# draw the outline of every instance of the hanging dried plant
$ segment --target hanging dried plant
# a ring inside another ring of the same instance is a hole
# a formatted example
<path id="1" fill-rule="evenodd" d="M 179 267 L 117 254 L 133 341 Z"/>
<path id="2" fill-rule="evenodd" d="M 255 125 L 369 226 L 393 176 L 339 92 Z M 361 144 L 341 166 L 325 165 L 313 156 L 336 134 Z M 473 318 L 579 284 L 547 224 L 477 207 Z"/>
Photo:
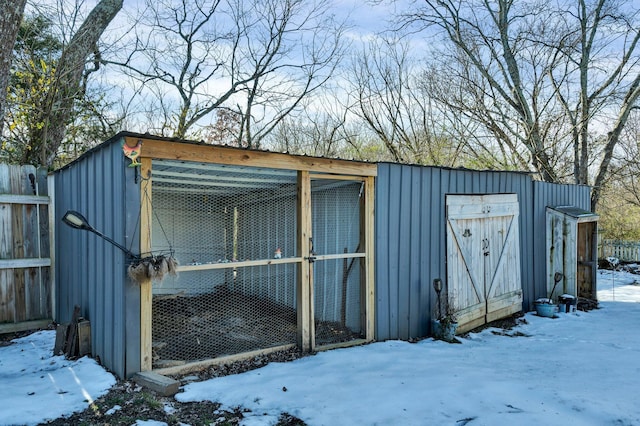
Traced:
<path id="1" fill-rule="evenodd" d="M 152 257 L 149 263 L 148 272 L 150 280 L 151 279 L 154 281 L 161 281 L 168 272 L 168 267 L 165 256 L 160 256 L 158 257 Z"/>
<path id="2" fill-rule="evenodd" d="M 168 270 L 169 274 L 175 277 L 177 276 L 177 268 L 179 265 L 178 261 L 172 256 L 169 256 L 167 259 Z"/>
<path id="3" fill-rule="evenodd" d="M 128 276 L 134 281 L 139 284 L 146 280 L 158 281 L 162 281 L 167 274 L 174 276 L 177 276 L 177 269 L 178 263 L 173 256 L 152 256 L 137 260 L 131 263 L 128 268 Z"/>
<path id="4" fill-rule="evenodd" d="M 147 266 L 142 262 L 135 262 L 130 264 L 127 270 L 129 278 L 133 281 L 139 284 L 144 281 L 147 277 Z"/>

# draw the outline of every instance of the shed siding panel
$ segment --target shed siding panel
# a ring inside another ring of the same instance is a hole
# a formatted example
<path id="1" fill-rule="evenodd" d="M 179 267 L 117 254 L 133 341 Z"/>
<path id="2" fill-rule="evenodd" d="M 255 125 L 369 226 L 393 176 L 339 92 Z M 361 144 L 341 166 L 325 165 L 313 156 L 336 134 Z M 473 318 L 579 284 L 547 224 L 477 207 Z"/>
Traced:
<path id="1" fill-rule="evenodd" d="M 389 270 L 390 262 L 386 260 L 386 267 L 381 269 L 376 266 L 375 311 L 375 329 L 376 337 L 381 340 L 385 340 L 389 339 L 391 335 L 390 328 L 390 285 L 386 285 L 382 286 L 378 285 L 378 281 L 390 282 L 389 275 Z M 381 215 L 385 217 L 390 217 L 389 210 L 389 203 L 377 203 L 377 197 L 382 196 L 388 199 L 389 195 L 389 168 L 379 168 L 378 173 L 383 173 L 384 177 L 378 179 L 376 183 L 376 204 L 375 206 L 376 216 Z M 375 220 L 374 243 L 376 251 L 376 262 L 380 259 L 389 259 L 389 249 L 388 245 L 380 245 L 380 241 L 389 242 L 389 231 L 388 222 L 383 223 L 379 221 Z M 380 315 L 379 310 L 382 306 L 385 309 L 384 314 Z"/>
<path id="2" fill-rule="evenodd" d="M 434 278 L 446 279 L 446 248 L 445 194 L 473 194 L 516 193 L 521 201 L 519 220 L 521 237 L 520 241 L 521 265 L 525 304 L 529 303 L 534 287 L 533 274 L 532 250 L 527 248 L 533 238 L 532 181 L 528 174 L 507 172 L 487 172 L 381 163 L 378 167 L 376 202 L 376 326 L 376 339 L 381 340 L 399 338 L 410 338 L 426 336 L 430 332 L 429 323 L 435 304 L 436 296 L 431 284 Z M 408 208 L 410 212 L 402 211 Z"/>
<path id="3" fill-rule="evenodd" d="M 419 332 L 421 316 L 420 313 L 420 305 L 422 296 L 421 280 L 417 279 L 422 271 L 422 265 L 426 260 L 424 255 L 422 255 L 423 249 L 421 242 L 422 224 L 420 217 L 422 194 L 421 189 L 422 181 L 414 176 L 419 174 L 419 170 L 413 168 L 411 182 L 412 189 L 411 208 L 409 212 L 409 232 L 411 236 L 411 249 L 408 257 L 410 266 L 415 270 L 414 275 L 410 283 L 411 287 L 409 293 L 418 295 L 409 299 L 409 325 L 408 336 L 415 335 Z"/>
<path id="4" fill-rule="evenodd" d="M 386 198 L 390 201 L 389 210 L 388 232 L 387 230 L 388 239 L 385 244 L 388 248 L 388 262 L 387 282 L 392 284 L 389 285 L 389 300 L 387 301 L 389 312 L 389 330 L 390 336 L 399 337 L 399 293 L 401 280 L 399 276 L 401 272 L 399 262 L 399 254 L 400 245 L 398 240 L 400 219 L 399 212 L 400 198 L 401 192 L 395 187 L 390 187 Z M 397 184 L 402 185 L 400 169 L 391 170 L 392 174 L 392 180 Z M 380 243 L 375 247 L 381 247 Z"/>
<path id="5" fill-rule="evenodd" d="M 403 236 L 405 244 L 398 244 L 398 273 L 397 277 L 398 281 L 398 313 L 399 337 L 402 339 L 408 339 L 410 326 L 410 303 L 412 298 L 415 298 L 412 292 L 413 265 L 411 263 L 412 238 L 411 231 L 411 213 L 413 196 L 412 171 L 409 167 L 402 169 L 401 186 L 405 190 L 400 193 L 399 212 L 399 229 L 398 234 Z"/>
<path id="6" fill-rule="evenodd" d="M 57 261 L 56 276 L 57 289 L 56 320 L 64 323 L 70 320 L 74 305 L 80 305 L 83 316 L 91 321 L 93 354 L 98 355 L 105 366 L 120 376 L 125 376 L 125 324 L 127 320 L 124 302 L 124 293 L 127 283 L 125 267 L 125 255 L 118 249 L 92 233 L 78 230 L 59 224 L 56 228 L 56 257 Z M 67 210 L 77 210 L 85 216 L 93 227 L 126 247 L 132 246 L 126 237 L 127 217 L 125 198 L 128 186 L 136 186 L 134 181 L 137 170 L 128 169 L 119 144 L 112 143 L 94 151 L 80 161 L 58 171 L 55 175 L 56 201 L 55 219 L 58 223 Z M 131 329 L 137 324 L 135 318 L 128 317 Z M 139 199 L 134 201 L 133 208 L 139 212 Z M 65 256 L 66 251 L 79 254 L 74 256 Z"/>

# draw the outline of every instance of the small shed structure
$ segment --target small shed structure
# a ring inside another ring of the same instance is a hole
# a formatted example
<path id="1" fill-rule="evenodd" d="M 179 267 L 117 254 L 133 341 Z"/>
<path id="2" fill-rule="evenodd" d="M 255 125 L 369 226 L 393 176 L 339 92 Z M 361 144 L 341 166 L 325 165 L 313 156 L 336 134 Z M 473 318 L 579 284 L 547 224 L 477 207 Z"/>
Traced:
<path id="1" fill-rule="evenodd" d="M 547 293 L 547 257 L 544 239 L 546 206 L 570 205 L 589 209 L 589 187 L 535 182 L 528 173 L 472 170 L 383 163 L 375 164 L 224 147 L 124 132 L 94 148 L 52 175 L 50 193 L 53 199 L 55 224 L 55 320 L 69 322 L 75 305 L 82 307 L 81 315 L 92 323 L 92 354 L 121 378 L 146 370 L 167 373 L 296 346 L 304 350 L 317 350 L 378 340 L 428 337 L 436 299 L 432 280 L 440 278 L 454 297 L 459 297 L 467 329 L 523 309 L 530 310 L 533 301 Z M 82 213 L 92 226 L 144 260 L 133 259 L 103 239 L 59 223 L 69 209 Z M 152 281 L 135 268 L 152 266 L 162 274 L 166 258 L 178 259 L 177 276 Z"/>
<path id="2" fill-rule="evenodd" d="M 547 274 L 547 296 L 555 301 L 563 294 L 567 294 L 577 298 L 597 299 L 596 277 L 597 267 L 597 231 L 598 215 L 582 208 L 574 206 L 547 207 L 546 217 L 547 221 L 547 251 L 548 255 Z M 557 272 L 562 274 L 562 280 L 556 285 L 554 278 Z"/>

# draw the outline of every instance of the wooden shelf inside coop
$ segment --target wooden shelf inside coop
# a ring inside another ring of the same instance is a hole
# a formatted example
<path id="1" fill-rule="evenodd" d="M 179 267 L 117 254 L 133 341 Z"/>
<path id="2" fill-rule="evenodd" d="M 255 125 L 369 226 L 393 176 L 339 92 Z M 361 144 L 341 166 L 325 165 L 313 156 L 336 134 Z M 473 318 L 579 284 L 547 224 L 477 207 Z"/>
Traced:
<path id="1" fill-rule="evenodd" d="M 266 259 L 224 262 L 191 264 L 178 266 L 177 272 L 200 271 L 222 269 L 247 267 L 286 264 L 299 263 L 303 261 L 303 257 L 289 257 L 291 258 L 271 259 Z M 325 260 L 345 259 L 354 258 L 365 258 L 365 253 L 339 253 L 341 254 L 323 255 L 317 255 L 313 257 L 318 261 Z"/>

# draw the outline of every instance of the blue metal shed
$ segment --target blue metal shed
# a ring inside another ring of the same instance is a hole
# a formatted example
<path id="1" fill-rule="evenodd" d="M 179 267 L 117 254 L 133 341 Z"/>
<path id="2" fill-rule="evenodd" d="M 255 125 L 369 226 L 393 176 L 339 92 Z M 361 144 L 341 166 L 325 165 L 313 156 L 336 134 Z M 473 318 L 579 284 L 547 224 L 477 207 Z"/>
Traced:
<path id="1" fill-rule="evenodd" d="M 237 313 L 206 324 L 219 312 L 188 313 L 204 292 L 201 282 L 214 282 L 214 295 L 246 305 L 260 300 L 260 308 L 265 308 L 264 294 L 275 291 L 269 316 L 293 319 L 293 335 L 267 344 L 277 348 L 297 345 L 305 350 L 376 340 L 421 338 L 429 335 L 435 295 L 432 283 L 435 278 L 446 279 L 446 197 L 461 194 L 516 194 L 519 204 L 519 252 L 523 307 L 526 311 L 546 289 L 545 242 L 545 207 L 570 204 L 588 210 L 591 190 L 587 187 L 536 182 L 527 172 L 481 171 L 384 163 L 372 164 L 227 148 L 124 132 L 120 133 L 53 174 L 55 213 L 55 320 L 69 322 L 75 305 L 81 305 L 82 315 L 91 321 L 93 355 L 121 378 L 152 367 L 156 352 L 175 341 L 152 342 L 151 298 L 154 309 L 180 298 L 181 321 L 239 338 L 246 342 L 256 338 L 245 333 L 250 322 Z M 181 277 L 153 286 L 140 285 L 126 275 L 130 260 L 122 251 L 91 234 L 66 227 L 59 222 L 67 210 L 81 211 L 95 228 L 135 253 L 167 248 L 157 235 L 168 234 L 168 239 L 183 245 L 175 250 L 181 256 Z M 122 144 L 129 140 L 143 140 L 142 151 L 151 150 L 141 167 L 129 167 L 131 161 L 123 155 Z M 185 199 L 180 213 L 191 222 L 177 223 L 174 209 Z M 218 240 L 208 242 L 199 238 L 220 229 Z M 252 197 L 250 187 L 261 188 L 265 197 Z M 145 185 L 158 190 L 145 201 Z M 279 331 L 289 333 L 288 324 L 278 323 Z M 209 298 L 204 305 L 215 307 L 218 299 Z M 254 232 L 251 226 L 264 228 L 265 232 Z M 188 360 L 205 363 L 194 355 Z M 171 319 L 161 326 L 172 326 Z"/>
<path id="2" fill-rule="evenodd" d="M 556 184 L 534 181 L 528 173 L 505 171 L 483 171 L 380 163 L 376 180 L 376 340 L 420 338 L 430 333 L 430 321 L 435 303 L 436 295 L 431 282 L 437 278 L 447 280 L 446 252 L 446 220 L 445 197 L 454 194 L 516 194 L 520 204 L 519 224 L 521 273 L 524 311 L 530 310 L 535 299 L 546 294 L 545 216 L 547 206 L 572 205 L 588 210 L 590 201 L 590 188 L 586 186 Z"/>

